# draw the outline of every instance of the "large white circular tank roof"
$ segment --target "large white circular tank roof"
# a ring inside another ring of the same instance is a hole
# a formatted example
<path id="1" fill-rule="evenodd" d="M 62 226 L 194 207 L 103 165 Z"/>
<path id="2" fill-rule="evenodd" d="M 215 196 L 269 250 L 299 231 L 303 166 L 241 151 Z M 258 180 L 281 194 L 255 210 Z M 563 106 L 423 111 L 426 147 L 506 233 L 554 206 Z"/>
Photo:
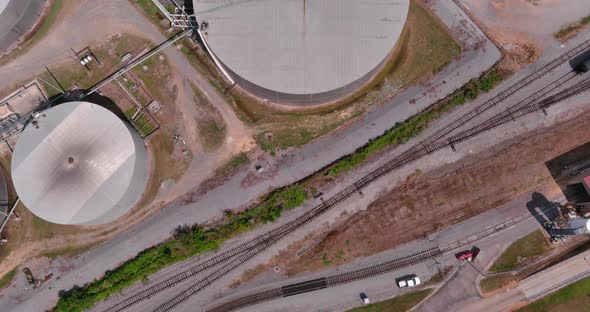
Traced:
<path id="1" fill-rule="evenodd" d="M 7 6 L 9 2 L 9 0 L 0 0 L 0 14 L 4 11 Z"/>
<path id="2" fill-rule="evenodd" d="M 24 205 L 39 217 L 51 222 L 63 224 L 92 224 L 106 222 L 116 219 L 132 207 L 141 195 L 147 182 L 147 161 L 145 148 L 142 139 L 113 113 L 101 106 L 85 102 L 69 102 L 43 111 L 36 121 L 28 124 L 18 140 L 11 163 L 13 181 L 17 192 Z"/>
<path id="3" fill-rule="evenodd" d="M 400 35 L 406 20 L 409 7 L 409 0 L 253 0 L 249 1 L 231 0 L 193 0 L 198 23 L 208 22 L 208 28 L 200 31 L 212 52 L 224 66 L 236 75 L 259 87 L 286 94 L 300 95 L 324 93 L 346 86 L 362 78 L 379 66 L 392 50 Z"/>
<path id="4" fill-rule="evenodd" d="M 0 0 L 0 53 L 4 53 L 7 49 L 11 47 L 19 41 L 19 39 L 31 30 L 43 14 L 44 9 L 47 3 L 47 0 Z"/>

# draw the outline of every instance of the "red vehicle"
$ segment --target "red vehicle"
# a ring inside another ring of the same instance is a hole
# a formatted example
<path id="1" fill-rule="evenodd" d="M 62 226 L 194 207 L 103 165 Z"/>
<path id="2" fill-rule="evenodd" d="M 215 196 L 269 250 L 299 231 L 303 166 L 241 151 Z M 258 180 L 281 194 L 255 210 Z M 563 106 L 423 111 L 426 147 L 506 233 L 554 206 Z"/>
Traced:
<path id="1" fill-rule="evenodd" d="M 463 251 L 456 254 L 456 258 L 459 260 L 463 260 L 472 261 L 474 258 L 474 252 L 470 250 L 465 250 L 467 251 Z"/>

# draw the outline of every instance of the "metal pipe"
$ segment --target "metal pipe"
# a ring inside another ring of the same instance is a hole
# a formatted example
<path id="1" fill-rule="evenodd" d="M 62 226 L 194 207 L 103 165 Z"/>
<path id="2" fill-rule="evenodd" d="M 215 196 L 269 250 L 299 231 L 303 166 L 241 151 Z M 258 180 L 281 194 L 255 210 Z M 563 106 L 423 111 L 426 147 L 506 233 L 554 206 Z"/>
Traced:
<path id="1" fill-rule="evenodd" d="M 92 87 L 88 91 L 85 96 L 88 96 L 94 93 L 107 84 L 121 76 L 143 62 L 159 53 L 163 50 L 177 41 L 183 38 L 192 33 L 192 29 L 188 29 L 175 35 L 161 44 L 160 45 L 129 64 L 124 66 L 120 69 Z"/>
<path id="2" fill-rule="evenodd" d="M 20 201 L 20 198 L 17 197 L 17 199 L 13 205 L 10 211 L 0 227 L 0 236 L 4 228 L 7 224 L 9 220 L 11 215 L 13 214 L 15 209 L 17 205 Z"/>

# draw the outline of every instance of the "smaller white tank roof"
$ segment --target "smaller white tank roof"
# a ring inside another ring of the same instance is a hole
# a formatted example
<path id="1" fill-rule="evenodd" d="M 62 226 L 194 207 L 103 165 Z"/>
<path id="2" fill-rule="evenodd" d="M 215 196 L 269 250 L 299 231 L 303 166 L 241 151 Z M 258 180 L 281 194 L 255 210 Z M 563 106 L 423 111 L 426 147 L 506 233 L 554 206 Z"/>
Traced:
<path id="1" fill-rule="evenodd" d="M 62 104 L 42 112 L 37 123 L 29 123 L 18 140 L 12 159 L 12 176 L 16 190 L 25 206 L 38 216 L 50 222 L 66 224 L 96 223 L 110 221 L 125 213 L 139 198 L 145 186 L 147 174 L 142 172 L 146 158 L 144 144 L 132 130 L 113 113 L 101 106 L 85 102 L 71 102 Z"/>

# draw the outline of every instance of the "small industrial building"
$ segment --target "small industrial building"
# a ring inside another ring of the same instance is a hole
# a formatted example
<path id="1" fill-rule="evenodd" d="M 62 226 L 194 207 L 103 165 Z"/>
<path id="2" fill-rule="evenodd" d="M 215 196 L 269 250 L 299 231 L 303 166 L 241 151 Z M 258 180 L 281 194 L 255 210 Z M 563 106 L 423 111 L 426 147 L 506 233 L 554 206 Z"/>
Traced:
<path id="1" fill-rule="evenodd" d="M 0 0 L 0 56 L 21 39 L 26 34 L 31 31 L 43 13 L 44 8 L 47 4 L 48 0 Z"/>
<path id="2" fill-rule="evenodd" d="M 590 234 L 590 141 L 564 153 L 546 162 L 547 168 L 554 180 L 561 189 L 568 203 L 558 206 L 559 215 L 551 220 L 545 225 L 548 232 L 552 237 L 561 237 Z"/>
<path id="3" fill-rule="evenodd" d="M 140 135 L 112 112 L 101 106 L 87 102 L 67 102 L 37 113 L 25 127 L 16 144 L 11 165 L 13 182 L 17 193 L 24 205 L 33 213 L 44 220 L 61 224 L 98 224 L 113 221 L 127 212 L 137 203 L 147 185 L 148 175 L 148 161 L 146 149 Z"/>
<path id="4" fill-rule="evenodd" d="M 383 65 L 396 44 L 405 24 L 409 7 L 409 0 L 323 0 L 319 1 L 301 0 L 267 0 L 245 1 L 193 0 L 194 9 L 202 38 L 212 56 L 227 75 L 244 89 L 266 100 L 277 103 L 293 103 L 301 106 L 331 101 L 352 93 L 373 77 Z"/>

